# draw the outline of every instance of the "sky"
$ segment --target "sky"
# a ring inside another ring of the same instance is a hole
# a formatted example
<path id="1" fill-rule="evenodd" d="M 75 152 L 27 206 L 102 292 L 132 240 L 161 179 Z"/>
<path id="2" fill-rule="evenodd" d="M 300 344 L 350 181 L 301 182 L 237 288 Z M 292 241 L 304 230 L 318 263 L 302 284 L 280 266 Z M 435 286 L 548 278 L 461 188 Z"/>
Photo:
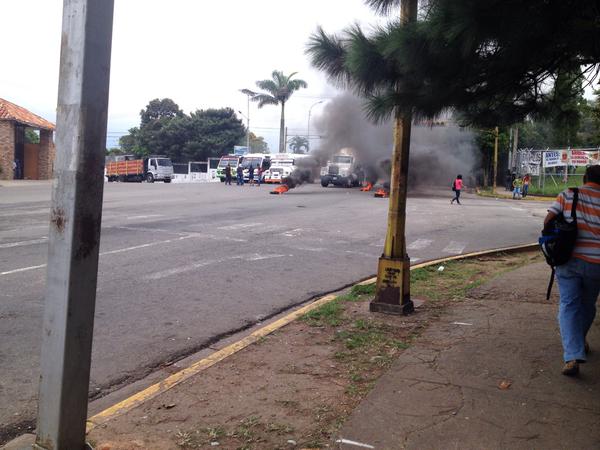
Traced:
<path id="1" fill-rule="evenodd" d="M 324 75 L 311 67 L 304 52 L 309 37 L 319 24 L 329 32 L 337 32 L 355 22 L 372 27 L 385 19 L 374 15 L 361 0 L 252 0 L 209 1 L 203 0 L 115 0 L 107 146 L 112 147 L 129 128 L 139 125 L 139 112 L 154 98 L 171 98 L 187 113 L 199 109 L 229 107 L 242 113 L 237 115 L 246 123 L 247 97 L 238 91 L 243 88 L 256 89 L 254 81 L 269 78 L 274 69 L 285 73 L 298 72 L 297 77 L 306 80 L 309 87 L 296 93 L 286 106 L 286 122 L 290 135 L 307 133 L 309 108 L 317 102 L 324 100 L 312 108 L 312 117 L 318 116 L 324 106 L 338 91 L 328 83 Z M 57 96 L 62 10 L 62 0 L 0 0 L 3 41 L 0 51 L 3 66 L 0 72 L 0 97 L 22 106 L 55 123 Z M 279 107 L 266 106 L 261 109 L 250 103 L 250 130 L 266 139 L 272 152 L 277 152 L 279 133 Z M 318 148 L 318 138 L 310 143 Z"/>

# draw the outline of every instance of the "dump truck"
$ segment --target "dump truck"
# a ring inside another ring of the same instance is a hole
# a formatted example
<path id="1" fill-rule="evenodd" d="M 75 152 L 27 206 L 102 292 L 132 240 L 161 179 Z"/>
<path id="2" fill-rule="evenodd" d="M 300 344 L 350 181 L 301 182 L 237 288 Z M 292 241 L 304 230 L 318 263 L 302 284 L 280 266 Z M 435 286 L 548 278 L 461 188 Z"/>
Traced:
<path id="1" fill-rule="evenodd" d="M 133 155 L 121 155 L 114 158 L 115 160 L 106 162 L 106 176 L 109 182 L 113 182 L 117 181 L 124 182 L 140 182 L 145 181 L 149 183 L 156 181 L 162 181 L 166 183 L 170 183 L 173 177 L 173 166 L 171 160 L 164 156 L 155 155 L 143 158 L 137 158 Z"/>

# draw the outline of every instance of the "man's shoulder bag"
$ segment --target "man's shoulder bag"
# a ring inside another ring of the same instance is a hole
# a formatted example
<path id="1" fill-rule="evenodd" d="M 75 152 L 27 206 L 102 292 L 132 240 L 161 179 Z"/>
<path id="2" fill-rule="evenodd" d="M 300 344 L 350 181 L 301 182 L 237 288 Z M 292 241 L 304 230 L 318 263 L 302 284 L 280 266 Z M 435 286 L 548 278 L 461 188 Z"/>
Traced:
<path id="1" fill-rule="evenodd" d="M 570 217 L 568 221 L 562 212 L 561 212 L 547 223 L 542 231 L 542 235 L 539 239 L 539 243 L 547 263 L 551 266 L 552 270 L 551 277 L 547 292 L 547 299 L 549 299 L 555 274 L 555 267 L 562 265 L 567 263 L 571 257 L 577 237 L 577 220 L 576 211 L 579 191 L 578 188 L 569 188 L 574 193 Z"/>

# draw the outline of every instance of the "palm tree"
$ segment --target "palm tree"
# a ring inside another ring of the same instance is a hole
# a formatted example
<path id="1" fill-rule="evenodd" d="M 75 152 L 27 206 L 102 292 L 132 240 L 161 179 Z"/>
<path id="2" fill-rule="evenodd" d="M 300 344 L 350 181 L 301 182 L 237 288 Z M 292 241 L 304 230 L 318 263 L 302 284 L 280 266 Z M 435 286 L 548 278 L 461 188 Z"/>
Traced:
<path id="1" fill-rule="evenodd" d="M 388 225 L 383 254 L 379 261 L 376 297 L 370 306 L 371 311 L 392 311 L 406 313 L 412 312 L 414 307 L 410 297 L 409 259 L 406 253 L 405 218 L 411 119 L 416 103 L 398 101 L 402 94 L 404 100 L 420 82 L 402 71 L 390 52 L 386 29 L 379 29 L 373 37 L 366 36 L 357 24 L 344 31 L 344 37 L 326 34 L 321 27 L 311 36 L 307 51 L 311 58 L 313 66 L 325 72 L 331 80 L 342 86 L 351 88 L 366 99 L 366 111 L 368 116 L 377 122 L 394 117 L 394 139 Z M 403 25 L 416 22 L 418 2 L 413 0 L 365 0 L 372 8 L 381 13 L 388 12 L 397 6 L 401 6 L 400 18 Z M 401 275 L 393 282 L 386 282 L 386 272 L 399 269 Z M 429 111 L 423 111 L 423 115 L 429 115 Z"/>
<path id="2" fill-rule="evenodd" d="M 279 146 L 279 153 L 285 152 L 285 138 L 284 134 L 285 126 L 285 104 L 294 92 L 302 88 L 307 88 L 307 84 L 304 80 L 296 79 L 292 79 L 298 72 L 291 73 L 289 76 L 284 75 L 282 71 L 272 71 L 272 79 L 257 81 L 256 84 L 260 89 L 267 92 L 255 92 L 248 89 L 242 89 L 243 93 L 250 96 L 251 100 L 257 102 L 260 109 L 265 105 L 276 105 L 281 104 L 280 134 Z"/>
<path id="3" fill-rule="evenodd" d="M 308 140 L 306 137 L 300 136 L 295 136 L 290 140 L 289 147 L 291 148 L 293 153 L 301 154 L 308 150 Z"/>

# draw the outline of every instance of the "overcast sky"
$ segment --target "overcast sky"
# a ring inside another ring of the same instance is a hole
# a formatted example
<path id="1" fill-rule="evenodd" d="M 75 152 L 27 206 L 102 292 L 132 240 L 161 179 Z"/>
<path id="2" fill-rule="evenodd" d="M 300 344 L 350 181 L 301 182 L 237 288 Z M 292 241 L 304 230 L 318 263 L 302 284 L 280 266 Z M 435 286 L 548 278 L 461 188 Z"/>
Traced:
<path id="1" fill-rule="evenodd" d="M 255 80 L 269 78 L 272 70 L 279 69 L 285 73 L 298 72 L 298 77 L 307 80 L 309 87 L 296 93 L 286 107 L 287 124 L 291 134 L 306 132 L 309 107 L 316 102 L 330 98 L 337 91 L 328 85 L 324 76 L 311 67 L 304 53 L 309 36 L 320 24 L 329 32 L 339 31 L 353 22 L 375 24 L 383 19 L 375 16 L 360 0 L 244 0 L 222 1 L 188 0 L 115 0 L 109 116 L 109 148 L 128 129 L 139 124 L 139 112 L 151 99 L 167 97 L 172 99 L 186 112 L 208 108 L 230 107 L 246 114 L 247 100 L 238 89 L 255 87 Z M 3 42 L 1 46 L 0 97 L 27 108 L 51 121 L 55 121 L 62 12 L 62 0 L 0 0 Z M 252 103 L 250 107 L 250 130 L 265 137 L 272 152 L 277 150 L 279 119 L 279 109 L 269 105 L 260 110 Z M 313 118 L 323 105 L 316 105 L 312 110 Z"/>

